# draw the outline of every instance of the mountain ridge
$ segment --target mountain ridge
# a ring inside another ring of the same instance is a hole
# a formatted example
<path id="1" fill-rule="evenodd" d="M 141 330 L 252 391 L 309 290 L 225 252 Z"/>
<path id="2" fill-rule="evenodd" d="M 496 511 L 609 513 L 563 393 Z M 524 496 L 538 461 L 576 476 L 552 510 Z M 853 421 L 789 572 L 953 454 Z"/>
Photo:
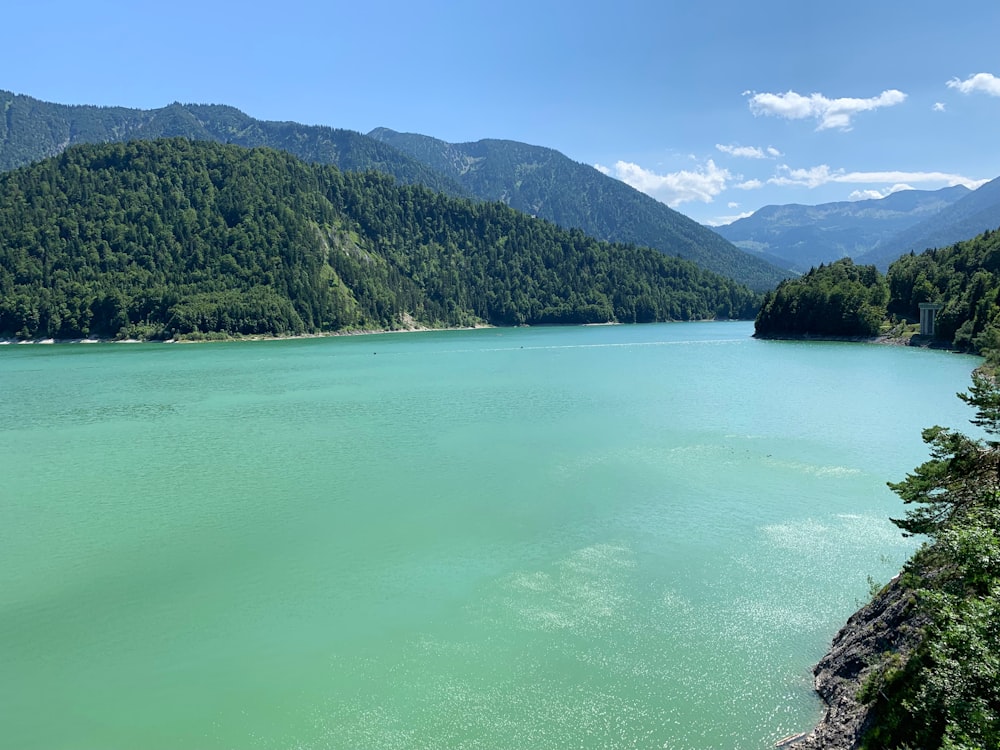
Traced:
<path id="1" fill-rule="evenodd" d="M 847 257 L 858 260 L 893 240 L 898 234 L 936 216 L 943 210 L 967 197 L 972 192 L 962 186 L 954 186 L 934 191 L 907 190 L 895 192 L 883 198 L 854 201 L 841 201 L 815 205 L 791 204 L 769 205 L 759 209 L 750 216 L 716 228 L 717 232 L 746 251 L 765 253 L 779 258 L 791 269 L 804 273 L 812 267 Z"/>
<path id="2" fill-rule="evenodd" d="M 228 104 L 183 104 L 175 102 L 161 108 L 149 110 L 89 105 L 65 105 L 46 102 L 0 89 L 0 172 L 60 154 L 66 147 L 87 143 L 122 142 L 133 139 L 152 140 L 163 137 L 186 137 L 193 140 L 207 140 L 249 147 L 268 146 L 286 151 L 305 161 L 328 164 L 350 171 L 376 170 L 392 175 L 404 184 L 422 184 L 437 191 L 460 197 L 470 197 L 463 188 L 396 149 L 354 131 L 324 126 L 302 125 L 296 122 L 259 120 Z"/>
<path id="3" fill-rule="evenodd" d="M 920 253 L 928 249 L 941 248 L 976 237 L 984 231 L 996 229 L 1000 224 L 1000 176 L 964 196 L 935 214 L 899 233 L 882 245 L 858 257 L 859 262 L 875 265 L 885 272 L 892 262 L 910 252 Z"/>
<path id="4" fill-rule="evenodd" d="M 451 143 L 429 136 L 413 133 L 402 133 L 381 126 L 369 132 L 370 136 L 390 144 L 428 166 L 441 172 L 482 200 L 500 200 L 517 209 L 569 228 L 576 228 L 601 239 L 647 246 L 694 262 L 705 268 L 742 281 L 759 292 L 771 288 L 790 274 L 766 261 L 738 249 L 720 235 L 647 195 L 587 165 L 576 162 L 554 149 L 501 139 L 486 139 L 463 143 Z"/>
<path id="5" fill-rule="evenodd" d="M 762 291 L 773 287 L 788 274 L 765 261 L 741 251 L 719 235 L 637 191 L 586 166 L 577 164 L 554 150 L 511 141 L 481 141 L 483 153 L 469 154 L 453 149 L 452 160 L 431 160 L 435 167 L 388 142 L 395 131 L 373 131 L 379 138 L 336 128 L 257 120 L 230 105 L 173 103 L 155 110 L 56 104 L 0 90 L 0 170 L 7 170 L 55 155 L 72 145 L 179 136 L 251 147 L 267 146 L 284 150 L 305 161 L 328 164 L 350 171 L 374 170 L 389 174 L 404 184 L 420 184 L 447 195 L 484 200 L 502 200 L 517 209 L 555 222 L 566 228 L 578 228 L 599 239 L 654 247 L 661 252 L 683 258 Z M 496 171 L 498 163 L 511 171 L 507 176 Z M 469 190 L 470 173 L 479 192 Z M 527 191 L 531 199 L 520 200 Z"/>

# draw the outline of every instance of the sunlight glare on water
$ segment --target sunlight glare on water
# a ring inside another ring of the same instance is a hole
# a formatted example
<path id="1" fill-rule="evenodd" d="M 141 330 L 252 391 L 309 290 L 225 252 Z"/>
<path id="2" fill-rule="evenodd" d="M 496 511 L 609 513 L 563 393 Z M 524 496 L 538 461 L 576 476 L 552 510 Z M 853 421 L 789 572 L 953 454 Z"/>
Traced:
<path id="1" fill-rule="evenodd" d="M 846 617 L 867 597 L 867 577 L 888 581 L 913 548 L 886 519 L 901 507 L 886 486 L 925 458 L 919 429 L 937 423 L 963 428 L 969 415 L 953 394 L 965 388 L 976 359 L 909 348 L 755 341 L 745 322 L 608 327 L 509 329 L 180 346 L 4 347 L 0 353 L 5 418 L 0 440 L 0 748 L 114 748 L 615 748 L 767 748 L 779 737 L 809 728 L 819 715 L 809 673 Z"/>

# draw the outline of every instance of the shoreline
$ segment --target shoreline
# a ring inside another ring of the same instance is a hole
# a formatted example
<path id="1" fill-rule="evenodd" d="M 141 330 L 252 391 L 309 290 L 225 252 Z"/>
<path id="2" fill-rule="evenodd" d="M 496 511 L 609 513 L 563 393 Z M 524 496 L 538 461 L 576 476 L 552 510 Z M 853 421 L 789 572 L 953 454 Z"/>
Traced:
<path id="1" fill-rule="evenodd" d="M 905 336 L 886 334 L 875 336 L 842 336 L 811 334 L 776 334 L 761 335 L 754 333 L 751 337 L 759 340 L 782 341 L 829 342 L 837 342 L 871 344 L 895 346 L 907 346 L 931 349 L 957 351 L 947 342 L 916 334 Z"/>
<path id="2" fill-rule="evenodd" d="M 597 327 L 646 324 L 630 324 L 612 321 L 602 323 L 552 324 L 501 326 L 484 323 L 471 326 L 449 326 L 435 327 L 422 325 L 409 321 L 403 327 L 387 329 L 349 329 L 334 331 L 297 334 L 259 334 L 241 335 L 212 338 L 212 333 L 202 334 L 205 338 L 159 339 L 76 338 L 68 339 L 40 338 L 26 339 L 0 338 L 0 346 L 90 344 L 190 344 L 259 341 L 273 341 L 350 336 L 393 334 L 441 331 L 467 331 L 488 329 L 525 328 L 554 325 L 564 325 L 568 327 Z M 683 322 L 750 322 L 736 319 L 704 319 L 688 321 L 658 321 L 662 323 Z"/>
<path id="3" fill-rule="evenodd" d="M 446 327 L 435 327 L 419 326 L 391 329 L 354 329 L 326 332 L 282 335 L 278 334 L 257 334 L 221 337 L 217 338 L 147 339 L 83 338 L 61 339 L 46 338 L 42 339 L 0 339 L 0 346 L 22 346 L 114 344 L 182 344 L 227 343 L 258 341 L 275 341 L 352 336 L 412 333 L 421 332 L 475 330 L 488 329 L 498 326 L 483 324 L 472 326 Z"/>

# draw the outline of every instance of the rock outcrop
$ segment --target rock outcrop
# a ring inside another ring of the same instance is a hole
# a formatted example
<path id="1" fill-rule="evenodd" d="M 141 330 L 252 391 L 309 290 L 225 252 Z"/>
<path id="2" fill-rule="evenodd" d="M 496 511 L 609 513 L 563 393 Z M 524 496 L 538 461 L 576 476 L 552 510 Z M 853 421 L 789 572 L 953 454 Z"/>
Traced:
<path id="1" fill-rule="evenodd" d="M 829 651 L 814 669 L 816 690 L 826 705 L 824 716 L 812 732 L 794 744 L 795 750 L 852 750 L 860 747 L 863 736 L 872 723 L 877 706 L 859 703 L 857 696 L 868 674 L 879 665 L 888 653 L 895 653 L 904 658 L 919 642 L 922 622 L 915 607 L 912 591 L 905 587 L 897 577 L 877 594 L 872 601 L 857 611 L 835 637 Z"/>

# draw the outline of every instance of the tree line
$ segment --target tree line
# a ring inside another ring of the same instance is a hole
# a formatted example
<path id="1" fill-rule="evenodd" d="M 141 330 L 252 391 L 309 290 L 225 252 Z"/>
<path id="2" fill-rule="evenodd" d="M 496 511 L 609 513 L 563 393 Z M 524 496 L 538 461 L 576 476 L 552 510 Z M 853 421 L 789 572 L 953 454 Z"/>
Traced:
<path id="1" fill-rule="evenodd" d="M 755 324 L 757 336 L 807 335 L 874 336 L 898 321 L 915 321 L 919 319 L 919 304 L 925 302 L 941 303 L 943 307 L 936 317 L 935 337 L 959 350 L 980 353 L 1000 349 L 1000 231 L 988 230 L 975 238 L 946 247 L 903 256 L 889 266 L 884 276 L 873 266 L 855 266 L 849 258 L 815 268 L 800 278 L 783 282 L 772 292 L 766 294 Z"/>

